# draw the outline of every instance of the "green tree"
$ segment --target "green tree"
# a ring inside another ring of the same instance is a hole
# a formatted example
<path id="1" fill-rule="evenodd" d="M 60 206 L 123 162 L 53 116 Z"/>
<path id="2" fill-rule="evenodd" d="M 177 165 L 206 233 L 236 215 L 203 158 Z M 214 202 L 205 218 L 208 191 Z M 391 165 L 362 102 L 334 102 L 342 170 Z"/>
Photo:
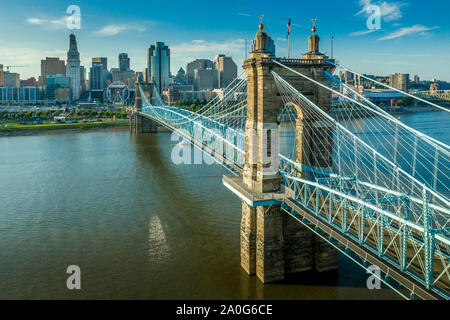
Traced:
<path id="1" fill-rule="evenodd" d="M 44 116 L 44 117 L 48 119 L 51 115 L 51 111 L 50 110 L 46 110 L 46 112 L 45 110 L 43 114 Z"/>

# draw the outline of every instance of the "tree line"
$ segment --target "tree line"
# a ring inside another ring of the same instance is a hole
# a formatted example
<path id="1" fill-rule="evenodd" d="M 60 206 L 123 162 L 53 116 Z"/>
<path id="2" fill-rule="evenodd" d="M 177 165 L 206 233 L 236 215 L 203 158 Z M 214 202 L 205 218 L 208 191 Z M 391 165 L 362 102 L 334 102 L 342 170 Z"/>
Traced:
<path id="1" fill-rule="evenodd" d="M 47 119 L 51 119 L 55 116 L 63 115 L 69 118 L 92 118 L 96 117 L 103 118 L 110 118 L 125 119 L 127 118 L 127 114 L 125 110 L 118 111 L 118 110 L 111 111 L 109 110 L 79 110 L 71 109 L 70 111 L 66 112 L 59 110 L 32 111 L 26 112 L 9 112 L 5 110 L 0 113 L 1 120 L 29 120 L 37 118 Z"/>

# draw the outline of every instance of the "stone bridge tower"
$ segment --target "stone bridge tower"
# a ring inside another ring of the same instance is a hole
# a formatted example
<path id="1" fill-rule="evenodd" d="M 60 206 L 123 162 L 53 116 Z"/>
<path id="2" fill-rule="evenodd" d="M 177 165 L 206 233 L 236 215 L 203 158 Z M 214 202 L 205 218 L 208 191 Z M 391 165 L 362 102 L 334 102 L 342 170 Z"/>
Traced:
<path id="1" fill-rule="evenodd" d="M 135 81 L 135 104 L 133 112 L 135 114 L 132 116 L 134 123 L 133 128 L 134 134 L 149 133 L 157 133 L 158 124 L 156 122 L 138 114 L 142 111 L 143 100 L 139 86 L 141 86 L 143 92 L 148 101 L 152 101 L 152 93 L 153 84 L 140 81 Z"/>
<path id="2" fill-rule="evenodd" d="M 242 193 L 250 194 L 255 198 L 275 199 L 281 188 L 281 177 L 278 171 L 278 128 L 277 119 L 283 104 L 271 71 L 273 70 L 314 103 L 328 112 L 331 106 L 331 97 L 328 91 L 301 77 L 275 63 L 274 60 L 320 82 L 325 82 L 324 71 L 333 72 L 333 67 L 325 62 L 330 59 L 319 51 L 319 38 L 316 34 L 315 22 L 309 40 L 309 51 L 300 59 L 287 59 L 275 58 L 270 50 L 270 39 L 261 21 L 249 59 L 245 60 L 243 65 L 247 78 L 247 92 L 248 110 L 246 126 L 245 159 L 243 178 Z M 286 274 L 313 269 L 324 271 L 337 268 L 337 252 L 324 241 L 282 211 L 279 202 L 260 202 L 260 205 L 251 205 L 246 201 L 242 201 L 241 240 L 241 265 L 248 274 L 256 274 L 259 279 L 265 283 L 284 279 Z M 313 120 L 303 114 L 300 106 L 295 106 L 298 117 L 296 126 L 297 162 L 324 168 L 331 166 L 331 158 L 319 158 L 321 148 L 332 148 L 331 141 L 332 132 L 330 128 L 316 127 Z M 321 130 L 321 136 L 331 137 L 322 141 L 312 139 L 311 130 Z"/>

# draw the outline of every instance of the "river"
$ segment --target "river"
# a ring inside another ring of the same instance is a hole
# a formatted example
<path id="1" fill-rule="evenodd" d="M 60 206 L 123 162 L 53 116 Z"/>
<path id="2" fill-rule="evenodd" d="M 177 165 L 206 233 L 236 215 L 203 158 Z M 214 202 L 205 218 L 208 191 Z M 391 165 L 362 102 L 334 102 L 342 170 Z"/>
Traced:
<path id="1" fill-rule="evenodd" d="M 219 165 L 176 165 L 170 160 L 174 144 L 168 131 L 138 136 L 130 135 L 129 131 L 121 129 L 70 133 L 64 132 L 31 136 L 0 137 L 0 299 L 345 299 L 400 299 L 392 289 L 370 290 L 366 287 L 367 273 L 346 257 L 340 256 L 339 270 L 325 273 L 307 272 L 274 284 L 261 284 L 255 276 L 249 277 L 240 268 L 239 230 L 241 209 L 240 200 L 222 185 L 221 177 L 227 171 Z M 439 113 L 401 115 L 405 122 L 420 122 L 422 130 L 448 140 L 449 122 L 443 120 Z M 81 269 L 82 290 L 68 290 L 66 286 L 66 270 L 69 265 L 78 265 Z"/>

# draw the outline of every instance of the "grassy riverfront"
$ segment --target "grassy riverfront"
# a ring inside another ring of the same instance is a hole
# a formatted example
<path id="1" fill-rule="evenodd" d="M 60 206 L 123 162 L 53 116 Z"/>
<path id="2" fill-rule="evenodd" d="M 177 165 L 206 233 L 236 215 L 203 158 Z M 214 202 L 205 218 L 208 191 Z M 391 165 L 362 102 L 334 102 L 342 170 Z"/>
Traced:
<path id="1" fill-rule="evenodd" d="M 51 130 L 74 129 L 79 129 L 104 128 L 118 126 L 125 126 L 129 125 L 129 121 L 122 119 L 109 121 L 103 118 L 101 122 L 97 120 L 93 120 L 93 122 L 85 122 L 79 121 L 75 123 L 52 123 L 51 120 L 43 120 L 41 124 L 33 124 L 29 123 L 25 124 L 20 124 L 21 121 L 12 121 L 4 122 L 0 123 L 0 134 L 5 133 L 21 131 L 38 131 Z"/>
<path id="2" fill-rule="evenodd" d="M 73 109 L 66 112 L 59 110 L 34 111 L 26 112 L 9 112 L 6 110 L 0 112 L 0 135 L 30 134 L 47 131 L 70 129 L 78 130 L 104 128 L 122 126 L 127 126 L 129 123 L 125 109 L 113 110 L 85 110 Z M 53 122 L 55 116 L 65 116 L 65 122 Z"/>

